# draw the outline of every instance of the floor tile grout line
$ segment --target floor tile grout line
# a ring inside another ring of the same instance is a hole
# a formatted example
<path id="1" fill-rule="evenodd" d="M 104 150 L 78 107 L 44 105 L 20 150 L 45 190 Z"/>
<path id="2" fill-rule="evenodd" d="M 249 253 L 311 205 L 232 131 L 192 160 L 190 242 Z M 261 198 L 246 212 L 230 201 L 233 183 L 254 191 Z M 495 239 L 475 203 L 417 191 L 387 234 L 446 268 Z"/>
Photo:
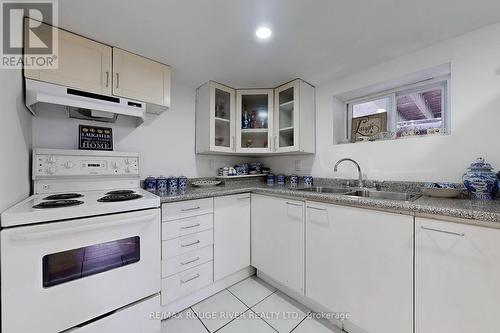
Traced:
<path id="1" fill-rule="evenodd" d="M 193 307 L 189 307 L 190 310 L 195 314 L 196 318 L 200 321 L 203 326 L 207 331 L 207 332 L 211 333 L 209 329 L 207 328 L 203 322 L 199 317 L 196 311 L 193 311 L 195 310 L 191 308 Z"/>
<path id="2" fill-rule="evenodd" d="M 307 319 L 311 312 L 312 311 L 308 311 L 305 316 L 296 326 L 291 329 L 289 333 L 291 333 L 300 325 Z"/>
<path id="3" fill-rule="evenodd" d="M 237 299 L 243 304 L 248 308 L 246 309 L 248 309 L 252 308 L 249 306 L 242 300 L 227 288 L 226 289 L 227 291 Z"/>
<path id="4" fill-rule="evenodd" d="M 251 307 L 249 308 L 253 309 L 256 306 L 261 303 L 265 300 L 271 296 L 276 293 L 277 290 L 274 291 L 270 294 L 268 295 L 258 302 Z"/>
<path id="5" fill-rule="evenodd" d="M 254 310 L 250 308 L 250 312 L 251 310 L 257 317 L 258 318 L 261 320 L 275 331 L 279 333 L 280 332 L 264 319 L 257 314 Z"/>
<path id="6" fill-rule="evenodd" d="M 250 310 L 251 312 L 251 309 L 243 303 L 247 308 L 244 312 L 241 313 L 237 316 L 236 316 L 228 322 L 213 332 L 214 333 L 218 332 L 220 330 L 234 321 L 239 318 L 245 313 Z"/>

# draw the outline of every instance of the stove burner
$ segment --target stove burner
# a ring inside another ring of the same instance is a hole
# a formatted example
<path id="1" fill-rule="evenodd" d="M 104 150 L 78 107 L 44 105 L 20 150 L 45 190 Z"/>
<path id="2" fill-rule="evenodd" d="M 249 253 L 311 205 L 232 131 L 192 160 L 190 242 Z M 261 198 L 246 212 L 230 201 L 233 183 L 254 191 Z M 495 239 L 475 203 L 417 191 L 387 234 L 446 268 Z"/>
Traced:
<path id="1" fill-rule="evenodd" d="M 108 192 L 107 191 L 106 195 L 123 195 L 132 194 L 136 192 L 132 190 L 131 190 L 116 190 Z"/>
<path id="2" fill-rule="evenodd" d="M 75 200 L 55 200 L 51 201 L 45 201 L 33 206 L 33 208 L 43 208 L 41 209 L 48 208 L 56 208 L 74 206 L 83 204 L 83 201 Z"/>
<path id="3" fill-rule="evenodd" d="M 46 200 L 64 200 L 78 198 L 83 197 L 83 195 L 78 193 L 62 193 L 64 194 L 59 194 L 51 195 L 43 199 Z"/>
<path id="4" fill-rule="evenodd" d="M 118 195 L 114 194 L 110 195 L 107 195 L 97 200 L 100 202 L 115 202 L 122 201 L 133 200 L 137 199 L 142 198 L 142 195 L 137 194 L 133 193 L 134 194 L 128 194 Z"/>

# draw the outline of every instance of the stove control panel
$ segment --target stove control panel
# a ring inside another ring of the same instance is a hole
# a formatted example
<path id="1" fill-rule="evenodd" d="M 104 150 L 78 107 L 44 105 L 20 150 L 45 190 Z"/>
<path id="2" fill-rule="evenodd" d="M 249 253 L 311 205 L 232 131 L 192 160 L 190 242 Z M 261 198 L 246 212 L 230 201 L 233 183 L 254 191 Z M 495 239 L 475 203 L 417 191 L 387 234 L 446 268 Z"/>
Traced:
<path id="1" fill-rule="evenodd" d="M 137 153 L 96 152 L 43 149 L 35 149 L 33 153 L 33 179 L 42 178 L 72 177 L 85 176 L 116 176 L 139 177 L 139 157 Z"/>

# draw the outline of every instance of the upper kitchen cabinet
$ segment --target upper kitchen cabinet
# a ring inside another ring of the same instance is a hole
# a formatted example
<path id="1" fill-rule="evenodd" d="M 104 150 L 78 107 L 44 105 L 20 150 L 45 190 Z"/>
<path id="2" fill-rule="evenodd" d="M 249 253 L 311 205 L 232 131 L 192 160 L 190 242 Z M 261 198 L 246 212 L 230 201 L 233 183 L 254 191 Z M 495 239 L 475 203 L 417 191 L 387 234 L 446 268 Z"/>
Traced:
<path id="1" fill-rule="evenodd" d="M 315 95 L 314 88 L 303 80 L 297 79 L 275 89 L 274 126 L 274 134 L 272 151 L 278 153 L 291 153 L 295 152 L 304 153 L 315 153 Z"/>
<path id="2" fill-rule="evenodd" d="M 230 153 L 235 151 L 235 90 L 231 88 L 215 82 L 211 81 L 198 88 L 197 92 L 196 101 L 196 153 L 203 153 L 216 152 L 223 153 Z"/>
<path id="3" fill-rule="evenodd" d="M 57 84 L 100 94 L 111 95 L 112 48 L 108 46 L 63 30 L 58 29 L 58 67 L 57 69 L 25 69 L 24 74 L 26 78 Z M 45 24 L 41 24 L 47 28 L 45 33 L 52 33 L 52 29 L 57 29 Z M 24 24 L 28 24 L 31 19 L 26 19 Z M 27 34 L 23 41 L 28 42 Z M 25 29 L 26 34 L 30 29 Z"/>
<path id="4" fill-rule="evenodd" d="M 170 107 L 170 99 L 171 71 L 169 66 L 154 61 L 118 48 L 113 48 L 113 95 L 135 99 L 145 102 L 161 106 Z"/>
<path id="5" fill-rule="evenodd" d="M 236 152 L 243 153 L 271 153 L 271 141 L 273 133 L 272 129 L 273 121 L 273 101 L 274 95 L 272 89 L 250 89 L 246 90 L 237 90 L 236 96 Z"/>

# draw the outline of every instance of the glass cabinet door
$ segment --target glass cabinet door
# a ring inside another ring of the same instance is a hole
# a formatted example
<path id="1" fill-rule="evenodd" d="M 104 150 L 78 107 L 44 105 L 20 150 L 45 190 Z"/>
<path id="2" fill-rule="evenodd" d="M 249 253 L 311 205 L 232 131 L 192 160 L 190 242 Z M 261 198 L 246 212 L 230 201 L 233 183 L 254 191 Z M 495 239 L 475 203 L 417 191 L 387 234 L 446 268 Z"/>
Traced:
<path id="1" fill-rule="evenodd" d="M 234 150 L 234 107 L 235 91 L 232 89 L 214 82 L 211 82 L 211 110 L 213 122 L 213 129 L 212 146 L 214 151 L 225 151 L 229 152 Z"/>
<path id="2" fill-rule="evenodd" d="M 275 132 L 273 147 L 274 151 L 290 151 L 297 145 L 297 127 L 298 89 L 299 85 L 294 81 L 276 89 L 276 99 Z"/>
<path id="3" fill-rule="evenodd" d="M 270 149 L 270 141 L 272 133 L 272 119 L 273 97 L 273 90 L 257 89 L 255 90 L 241 90 L 237 92 L 237 97 L 238 119 L 239 117 L 237 148 L 238 151 L 262 152 L 268 152 Z"/>

